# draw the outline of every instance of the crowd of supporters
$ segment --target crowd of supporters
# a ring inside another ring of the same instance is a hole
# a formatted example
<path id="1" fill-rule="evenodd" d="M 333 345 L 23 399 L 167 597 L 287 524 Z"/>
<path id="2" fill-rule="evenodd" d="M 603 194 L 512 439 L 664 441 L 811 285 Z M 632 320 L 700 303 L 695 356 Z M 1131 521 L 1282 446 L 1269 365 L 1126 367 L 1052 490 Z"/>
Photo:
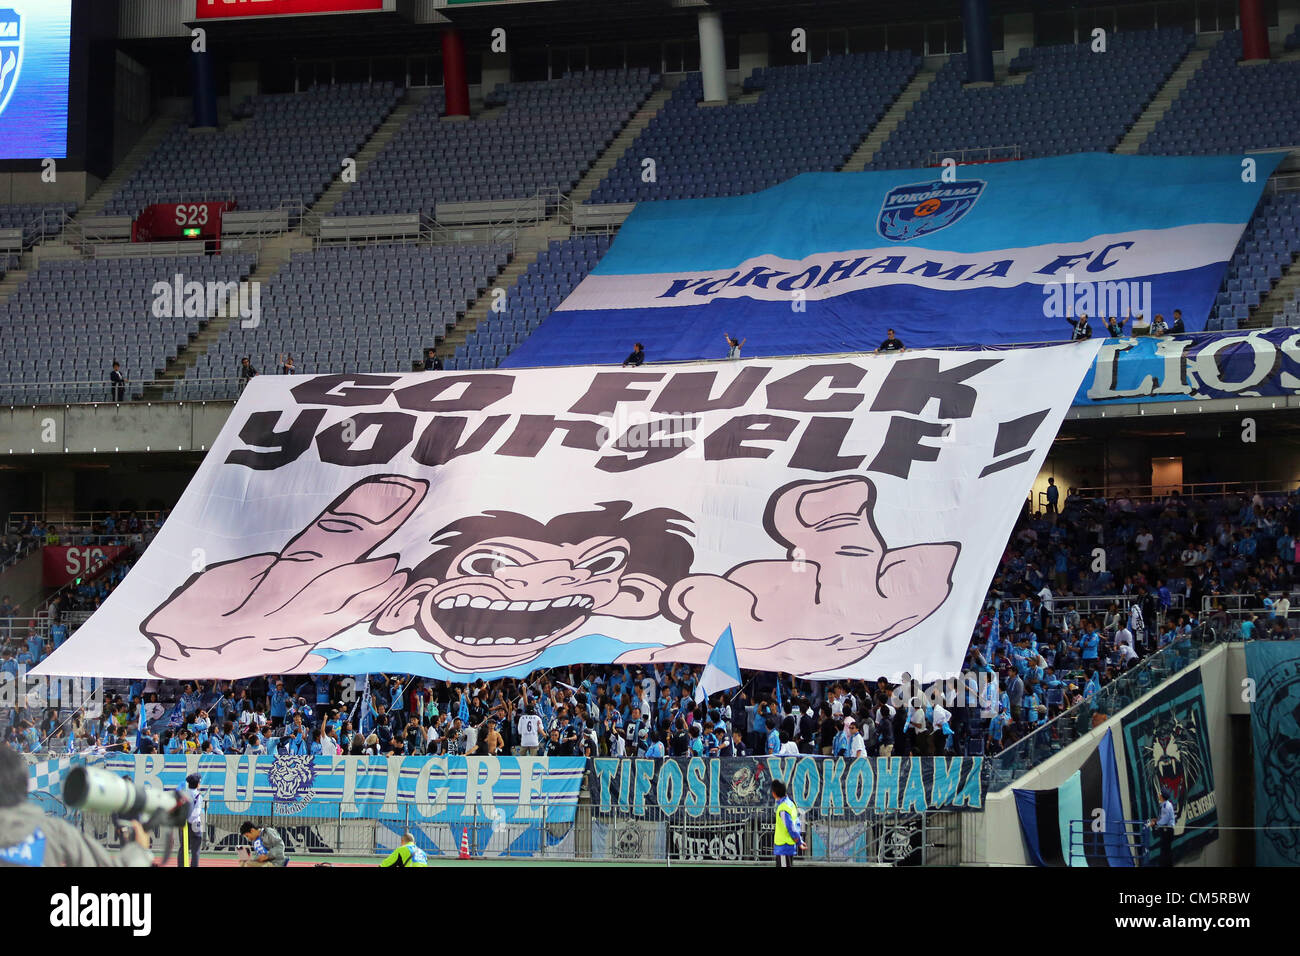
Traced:
<path id="1" fill-rule="evenodd" d="M 258 677 L 252 680 L 193 683 L 138 681 L 106 695 L 101 714 L 70 708 L 15 707 L 0 712 L 4 738 L 23 750 L 124 751 L 176 753 L 387 754 L 530 754 L 576 756 L 737 756 L 782 753 L 901 756 L 996 752 L 1070 708 L 1095 699 L 1103 687 L 1151 655 L 1210 629 L 1220 637 L 1287 638 L 1297 559 L 1300 495 L 1179 498 L 1135 504 L 1122 494 L 1107 502 L 1070 493 L 1059 509 L 1022 514 L 1005 552 L 969 646 L 961 678 L 939 683 L 868 681 L 815 682 L 771 673 L 744 672 L 742 687 L 696 702 L 701 667 L 591 665 L 549 669 L 524 678 L 460 684 L 396 675 Z M 0 671 L 15 674 L 38 661 L 65 637 L 71 610 L 95 608 L 127 571 L 121 562 L 103 575 L 59 595 L 48 638 L 36 631 L 5 644 Z"/>

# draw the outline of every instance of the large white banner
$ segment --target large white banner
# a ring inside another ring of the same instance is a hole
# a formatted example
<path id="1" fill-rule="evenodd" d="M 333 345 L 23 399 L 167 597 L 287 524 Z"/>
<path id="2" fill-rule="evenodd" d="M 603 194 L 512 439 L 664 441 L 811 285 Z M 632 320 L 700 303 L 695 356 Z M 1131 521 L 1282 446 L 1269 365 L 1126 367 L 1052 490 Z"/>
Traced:
<path id="1" fill-rule="evenodd" d="M 980 606 L 1014 521 L 1100 340 L 1044 348 L 749 361 L 627 370 L 583 367 L 487 372 L 254 378 L 163 530 L 104 606 L 37 670 L 42 674 L 227 678 L 286 672 L 399 672 L 454 680 L 511 675 L 577 662 L 705 662 L 716 639 L 730 626 L 741 666 L 813 676 L 938 676 L 958 671 Z"/>

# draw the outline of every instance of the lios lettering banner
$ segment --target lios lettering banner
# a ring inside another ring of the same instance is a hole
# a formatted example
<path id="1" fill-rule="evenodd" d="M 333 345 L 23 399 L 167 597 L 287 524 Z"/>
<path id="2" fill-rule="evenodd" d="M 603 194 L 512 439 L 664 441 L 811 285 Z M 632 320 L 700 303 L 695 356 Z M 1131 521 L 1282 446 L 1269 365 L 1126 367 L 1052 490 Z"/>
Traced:
<path id="1" fill-rule="evenodd" d="M 80 578 L 88 578 L 97 575 L 128 549 L 124 546 L 109 545 L 101 546 L 61 546 L 49 545 L 42 548 L 43 586 L 57 589 Z"/>
<path id="2" fill-rule="evenodd" d="M 1022 350 L 914 353 L 843 360 L 773 360 L 633 371 L 580 368 L 454 374 L 261 376 L 250 384 L 169 520 L 129 575 L 91 619 L 41 666 L 51 674 L 232 678 L 271 673 L 407 673 L 452 680 L 516 675 L 577 662 L 703 662 L 728 627 L 742 667 L 815 676 L 941 675 L 955 673 L 1010 529 L 1098 342 Z"/>
<path id="3" fill-rule="evenodd" d="M 1092 405 L 1300 395 L 1300 331 L 1293 328 L 1274 328 L 1232 333 L 1110 339 L 1102 346 L 1093 369 L 1086 375 L 1074 403 Z"/>
<path id="4" fill-rule="evenodd" d="M 338 757 L 203 755 L 107 755 L 92 761 L 101 769 L 129 778 L 138 785 L 174 790 L 184 788 L 187 774 L 199 773 L 209 814 L 271 814 L 284 817 L 398 820 L 429 824 L 456 823 L 486 815 L 508 820 L 572 818 L 585 768 L 584 758 L 498 757 Z M 58 800 L 57 788 L 67 769 L 43 764 L 32 766 L 32 790 Z"/>
<path id="5" fill-rule="evenodd" d="M 937 169 L 805 174 L 761 192 L 738 197 L 641 203 L 629 216 L 608 253 L 541 328 L 505 360 L 512 367 L 619 361 L 638 340 L 652 361 L 726 356 L 725 334 L 743 341 L 746 356 L 835 353 L 875 348 L 892 327 L 908 347 L 1051 341 L 1071 337 L 1073 320 L 1085 312 L 1093 321 L 1093 335 L 1106 334 L 1099 316 L 1146 316 L 1181 309 L 1188 330 L 1201 331 L 1238 241 L 1281 154 L 1251 157 L 1251 175 L 1244 174 L 1242 156 L 1164 157 L 1083 154 L 958 168 L 951 182 Z"/>
<path id="6" fill-rule="evenodd" d="M 654 817 L 746 818 L 772 802 L 769 788 L 773 779 L 783 780 L 797 806 L 831 816 L 853 816 L 871 812 L 921 812 L 931 810 L 982 810 L 982 758 L 830 758 L 807 756 L 754 758 L 593 758 L 590 790 L 597 813 L 642 816 L 652 807 Z"/>

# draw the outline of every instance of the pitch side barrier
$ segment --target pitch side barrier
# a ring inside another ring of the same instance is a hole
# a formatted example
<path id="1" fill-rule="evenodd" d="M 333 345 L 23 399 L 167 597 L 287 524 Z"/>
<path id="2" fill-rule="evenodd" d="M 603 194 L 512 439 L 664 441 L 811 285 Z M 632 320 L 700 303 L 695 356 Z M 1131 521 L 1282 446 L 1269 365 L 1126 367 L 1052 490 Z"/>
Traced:
<path id="1" fill-rule="evenodd" d="M 146 786 L 174 789 L 191 773 L 199 773 L 207 810 L 205 845 L 214 854 L 232 854 L 239 844 L 238 825 L 245 819 L 277 827 L 293 857 L 373 857 L 388 853 L 408 831 L 432 856 L 458 856 L 465 844 L 474 856 L 657 862 L 770 860 L 773 825 L 770 781 L 783 778 L 805 821 L 810 858 L 826 863 L 955 863 L 964 811 L 978 811 L 983 804 L 982 758 L 834 758 L 809 755 L 757 758 L 408 757 L 349 757 L 104 755 L 31 758 L 32 798 L 52 813 L 67 817 L 98 839 L 110 839 L 109 821 L 104 815 L 70 813 L 62 802 L 61 784 L 70 768 L 85 761 Z"/>

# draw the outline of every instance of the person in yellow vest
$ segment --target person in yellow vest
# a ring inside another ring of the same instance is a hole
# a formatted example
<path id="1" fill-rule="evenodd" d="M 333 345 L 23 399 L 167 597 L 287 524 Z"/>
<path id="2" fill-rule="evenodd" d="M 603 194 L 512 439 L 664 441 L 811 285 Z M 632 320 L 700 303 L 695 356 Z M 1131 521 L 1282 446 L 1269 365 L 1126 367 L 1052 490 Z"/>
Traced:
<path id="1" fill-rule="evenodd" d="M 403 834 L 402 843 L 386 858 L 378 866 L 383 867 L 403 868 L 408 867 L 428 867 L 428 861 L 425 852 L 416 845 L 413 835 L 408 831 Z"/>
<path id="2" fill-rule="evenodd" d="M 776 803 L 774 845 L 775 862 L 778 867 L 788 867 L 792 866 L 795 855 L 805 848 L 800 827 L 798 809 L 793 800 L 788 797 L 786 786 L 783 781 L 773 779 L 771 786 L 771 794 Z"/>

